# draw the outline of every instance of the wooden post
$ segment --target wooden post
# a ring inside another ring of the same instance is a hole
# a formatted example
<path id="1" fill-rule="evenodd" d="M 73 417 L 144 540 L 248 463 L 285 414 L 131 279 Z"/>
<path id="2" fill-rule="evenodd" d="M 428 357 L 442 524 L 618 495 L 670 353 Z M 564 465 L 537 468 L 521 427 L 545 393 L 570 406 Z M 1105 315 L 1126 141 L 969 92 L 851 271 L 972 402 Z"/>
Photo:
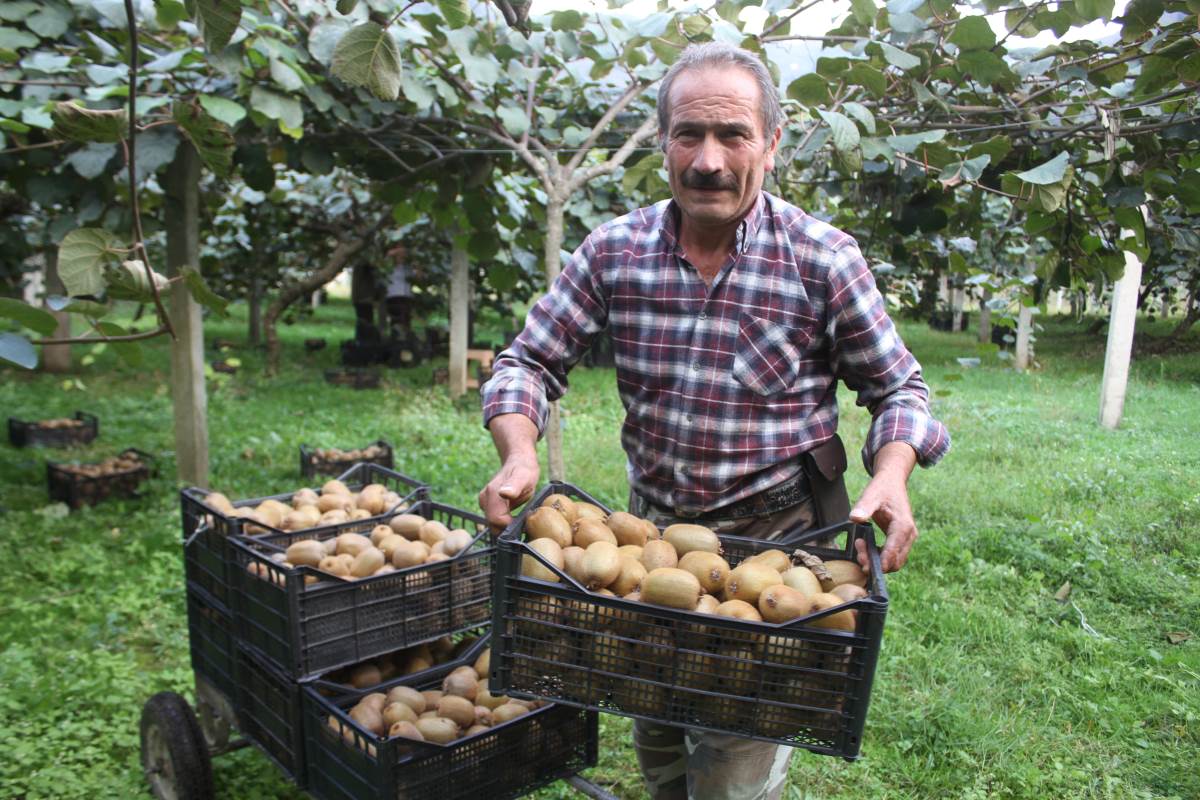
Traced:
<path id="1" fill-rule="evenodd" d="M 562 245 L 564 226 L 564 202 L 551 197 L 547 204 L 546 212 L 545 263 L 545 269 L 548 291 L 561 272 L 560 249 Z M 555 401 L 550 403 L 545 435 L 547 446 L 549 474 L 550 479 L 562 481 L 566 480 L 562 424 L 559 403 Z"/>
<path id="2" fill-rule="evenodd" d="M 951 323 L 951 328 L 952 332 L 959 332 L 963 330 L 962 317 L 963 319 L 963 308 L 965 301 L 965 291 L 961 286 L 957 285 L 950 290 L 950 299 L 952 312 Z"/>
<path id="3" fill-rule="evenodd" d="M 248 341 L 251 346 L 258 346 L 261 341 L 261 310 L 262 300 L 261 279 L 256 269 L 252 276 L 248 300 Z"/>
<path id="4" fill-rule="evenodd" d="M 1102 426 L 1112 429 L 1117 428 L 1122 418 L 1127 386 L 1130 359 L 1135 327 L 1138 295 L 1142 272 L 1142 263 L 1135 253 L 1125 251 L 1125 272 L 1113 287 L 1110 318 L 1102 382 L 1099 421 Z M 1133 236 L 1134 232 L 1122 229 L 1121 238 Z M 1146 212 L 1142 206 L 1143 219 Z"/>
<path id="5" fill-rule="evenodd" d="M 1015 349 L 1015 368 L 1019 371 L 1024 371 L 1029 368 L 1032 358 L 1031 346 L 1032 308 L 1027 306 L 1022 302 L 1019 308 L 1018 324 Z"/>
<path id="6" fill-rule="evenodd" d="M 171 382 L 174 418 L 175 452 L 179 479 L 189 484 L 208 486 L 208 448 L 207 407 L 202 319 L 200 307 L 191 297 L 183 282 L 172 284 L 169 297 L 171 318 L 177 339 L 171 343 Z M 167 237 L 167 275 L 174 278 L 185 267 L 199 268 L 199 194 L 200 162 L 194 149 L 189 143 L 181 143 L 164 179 L 165 207 L 164 219 Z"/>
<path id="7" fill-rule="evenodd" d="M 983 288 L 980 303 L 979 318 L 978 341 L 981 343 L 986 344 L 991 342 L 991 333 L 990 308 L 988 304 L 991 298 L 991 291 Z"/>
<path id="8" fill-rule="evenodd" d="M 467 389 L 467 377 L 468 324 L 470 293 L 469 282 L 469 260 L 467 251 L 456 236 L 453 241 L 451 252 L 451 276 L 449 306 L 449 389 L 452 399 L 463 395 Z"/>
<path id="9" fill-rule="evenodd" d="M 41 354 L 42 370 L 48 373 L 65 373 L 71 369 L 71 354 L 70 345 L 62 344 L 43 346 Z M 58 274 L 57 267 L 58 250 L 56 245 L 47 248 L 44 252 L 43 261 L 43 284 L 45 296 L 65 294 L 65 289 Z M 52 338 L 69 338 L 71 332 L 70 315 L 64 312 L 51 312 L 58 322 Z"/>

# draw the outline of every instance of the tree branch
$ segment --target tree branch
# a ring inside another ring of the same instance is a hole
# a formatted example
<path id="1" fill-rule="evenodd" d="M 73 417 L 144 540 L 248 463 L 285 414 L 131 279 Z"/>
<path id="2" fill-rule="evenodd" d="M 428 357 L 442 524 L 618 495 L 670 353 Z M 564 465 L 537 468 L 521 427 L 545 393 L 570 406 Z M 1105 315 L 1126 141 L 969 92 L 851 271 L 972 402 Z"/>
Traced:
<path id="1" fill-rule="evenodd" d="M 161 326 L 156 329 L 142 333 L 114 336 L 107 336 L 99 333 L 93 337 L 79 337 L 55 339 L 41 339 L 33 340 L 32 344 L 41 346 L 50 345 L 83 344 L 101 342 L 125 342 L 143 340 L 153 338 L 171 331 L 165 326 Z"/>
<path id="2" fill-rule="evenodd" d="M 577 169 L 591 148 L 615 117 L 634 99 L 646 88 L 647 84 L 641 81 L 636 81 L 628 86 L 620 98 L 610 106 L 592 128 L 588 136 L 565 166 L 565 171 L 569 175 Z M 638 136 L 641 132 L 641 126 L 634 135 Z"/>
<path id="3" fill-rule="evenodd" d="M 610 173 L 623 164 L 641 142 L 653 135 L 657 127 L 657 118 L 653 114 L 648 116 L 638 128 L 621 146 L 616 152 L 605 161 L 571 177 L 567 185 L 567 194 L 572 193 L 596 177 Z"/>

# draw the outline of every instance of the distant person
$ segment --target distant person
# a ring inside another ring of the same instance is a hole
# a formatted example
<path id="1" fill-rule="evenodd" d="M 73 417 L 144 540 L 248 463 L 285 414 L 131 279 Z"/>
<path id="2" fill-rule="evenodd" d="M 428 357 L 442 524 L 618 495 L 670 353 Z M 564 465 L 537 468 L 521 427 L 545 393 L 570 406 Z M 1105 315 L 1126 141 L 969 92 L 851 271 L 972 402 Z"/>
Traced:
<path id="1" fill-rule="evenodd" d="M 376 322 L 375 309 L 378 301 L 379 287 L 374 268 L 369 262 L 361 261 L 353 267 L 351 277 L 351 298 L 356 317 L 354 340 L 362 342 L 378 342 L 382 338 Z"/>
<path id="2" fill-rule="evenodd" d="M 393 267 L 386 286 L 386 309 L 388 313 L 391 339 L 408 341 L 412 335 L 412 314 L 413 294 L 410 279 L 410 268 L 407 263 L 408 251 L 404 244 L 399 244 L 389 250 L 387 256 L 392 259 Z"/>

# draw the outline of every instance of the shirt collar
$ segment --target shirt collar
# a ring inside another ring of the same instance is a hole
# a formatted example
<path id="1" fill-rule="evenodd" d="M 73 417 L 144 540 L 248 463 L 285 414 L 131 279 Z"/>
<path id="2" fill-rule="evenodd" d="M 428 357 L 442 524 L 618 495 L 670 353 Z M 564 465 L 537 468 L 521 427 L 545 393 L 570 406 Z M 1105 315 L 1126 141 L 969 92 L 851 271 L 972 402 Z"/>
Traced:
<path id="1" fill-rule="evenodd" d="M 735 252 L 739 255 L 744 254 L 749 248 L 755 234 L 762 224 L 765 214 L 765 191 L 760 191 L 754 204 L 741 221 L 735 233 Z M 665 239 L 673 249 L 679 247 L 678 236 L 679 217 L 680 211 L 676 200 L 672 199 L 667 202 L 666 210 L 662 218 L 662 232 Z"/>

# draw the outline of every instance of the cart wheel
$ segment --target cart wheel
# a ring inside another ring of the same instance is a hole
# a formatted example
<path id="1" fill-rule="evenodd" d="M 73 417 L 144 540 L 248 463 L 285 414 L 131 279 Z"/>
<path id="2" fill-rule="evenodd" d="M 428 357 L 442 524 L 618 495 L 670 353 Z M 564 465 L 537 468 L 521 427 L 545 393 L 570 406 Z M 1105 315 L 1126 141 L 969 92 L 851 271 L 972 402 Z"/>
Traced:
<path id="1" fill-rule="evenodd" d="M 173 692 L 161 692 L 151 697 L 144 705 L 140 725 L 142 767 L 153 795 L 160 800 L 213 800 L 211 761 L 205 740 L 190 706 L 184 698 Z"/>

